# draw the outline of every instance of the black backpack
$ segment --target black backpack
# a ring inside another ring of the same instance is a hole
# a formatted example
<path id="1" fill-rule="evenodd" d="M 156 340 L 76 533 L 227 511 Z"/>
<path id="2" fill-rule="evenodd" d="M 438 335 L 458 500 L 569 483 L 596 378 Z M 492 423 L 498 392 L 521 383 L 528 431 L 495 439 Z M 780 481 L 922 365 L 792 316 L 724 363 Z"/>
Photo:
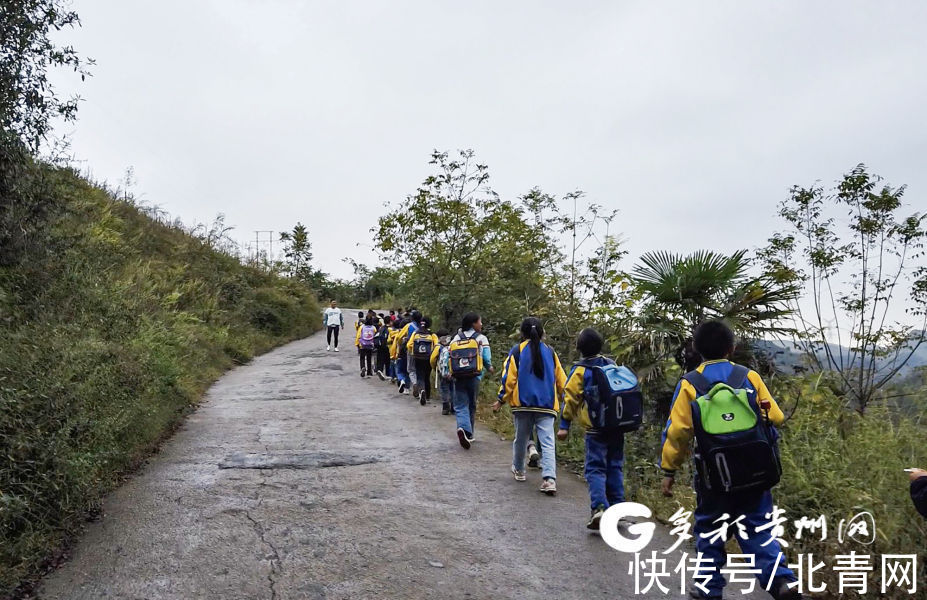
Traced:
<path id="1" fill-rule="evenodd" d="M 388 325 L 383 325 L 378 331 L 377 335 L 375 339 L 375 347 L 379 348 L 384 347 L 387 345 L 388 338 L 390 329 Z"/>
<path id="2" fill-rule="evenodd" d="M 726 494 L 772 489 L 780 480 L 782 471 L 776 432 L 757 404 L 756 391 L 748 380 L 749 369 L 735 364 L 727 382 L 710 383 L 703 374 L 696 371 L 688 373 L 683 378 L 696 389 L 697 398 L 690 403 L 695 439 L 694 463 L 701 484 L 708 492 Z"/>

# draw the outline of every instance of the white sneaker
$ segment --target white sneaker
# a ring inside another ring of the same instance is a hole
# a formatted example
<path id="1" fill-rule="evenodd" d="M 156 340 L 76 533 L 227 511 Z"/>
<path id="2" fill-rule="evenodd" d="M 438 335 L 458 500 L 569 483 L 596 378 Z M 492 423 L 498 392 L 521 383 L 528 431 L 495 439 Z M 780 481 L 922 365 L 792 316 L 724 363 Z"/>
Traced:
<path id="1" fill-rule="evenodd" d="M 510 467 L 516 481 L 522 482 L 526 481 L 526 476 L 525 471 L 520 471 L 516 469 L 514 465 Z"/>
<path id="2" fill-rule="evenodd" d="M 340 352 L 339 351 L 338 347 L 335 347 L 334 351 L 336 352 Z"/>
<path id="3" fill-rule="evenodd" d="M 542 483 L 539 489 L 542 493 L 549 495 L 553 495 L 557 493 L 556 482 L 554 479 L 545 479 Z"/>
<path id="4" fill-rule="evenodd" d="M 329 344 L 326 349 L 327 351 L 331 351 L 331 347 Z"/>

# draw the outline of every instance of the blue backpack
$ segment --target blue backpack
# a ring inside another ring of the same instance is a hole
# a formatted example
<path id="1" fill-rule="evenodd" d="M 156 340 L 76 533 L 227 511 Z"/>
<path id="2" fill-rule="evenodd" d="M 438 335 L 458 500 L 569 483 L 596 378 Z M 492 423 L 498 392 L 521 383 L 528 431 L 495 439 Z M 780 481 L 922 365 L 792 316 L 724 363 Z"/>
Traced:
<path id="1" fill-rule="evenodd" d="M 576 366 L 583 366 L 592 375 L 584 390 L 584 397 L 592 426 L 596 429 L 613 432 L 629 432 L 639 429 L 643 421 L 643 398 L 638 379 L 634 372 L 626 366 L 618 366 L 613 362 L 603 365 L 594 365 L 581 360 Z"/>

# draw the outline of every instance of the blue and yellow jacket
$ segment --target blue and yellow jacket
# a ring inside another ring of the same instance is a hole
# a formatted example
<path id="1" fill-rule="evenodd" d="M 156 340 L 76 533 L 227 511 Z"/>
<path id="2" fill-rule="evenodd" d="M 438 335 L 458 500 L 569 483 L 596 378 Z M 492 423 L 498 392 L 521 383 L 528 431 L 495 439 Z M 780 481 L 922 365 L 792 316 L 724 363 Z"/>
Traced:
<path id="1" fill-rule="evenodd" d="M 686 459 L 688 455 L 690 444 L 694 437 L 692 414 L 690 403 L 696 399 L 696 389 L 687 381 L 683 379 L 677 386 L 671 406 L 671 412 L 662 436 L 662 454 L 660 463 L 666 475 L 673 475 Z M 748 381 L 756 392 L 756 402 L 761 404 L 764 400 L 770 403 L 768 414 L 770 422 L 776 426 L 781 425 L 786 419 L 759 374 L 751 370 L 748 375 Z M 731 373 L 734 364 L 726 360 L 704 362 L 696 370 L 704 375 L 709 382 L 713 383 L 726 381 Z"/>
<path id="2" fill-rule="evenodd" d="M 509 404 L 513 411 L 531 411 L 549 413 L 558 417 L 566 381 L 566 376 L 555 351 L 548 344 L 541 343 L 541 353 L 544 364 L 544 378 L 540 379 L 532 371 L 533 357 L 527 340 L 512 348 L 504 363 L 502 379 L 499 395 L 500 400 Z"/>
<path id="3" fill-rule="evenodd" d="M 391 342 L 394 348 L 391 348 L 391 356 L 396 358 L 406 353 L 406 346 L 401 342 L 404 340 L 408 341 L 407 338 L 417 331 L 419 327 L 415 322 L 410 322 L 405 325 Z"/>
<path id="4" fill-rule="evenodd" d="M 594 431 L 588 413 L 588 408 L 585 402 L 584 390 L 593 384 L 593 372 L 580 363 L 573 367 L 565 387 L 565 400 L 559 428 L 569 430 L 572 422 L 579 418 L 581 425 L 588 431 Z M 584 358 L 582 362 L 595 366 L 602 366 L 615 363 L 612 360 L 600 355 L 588 358 Z"/>

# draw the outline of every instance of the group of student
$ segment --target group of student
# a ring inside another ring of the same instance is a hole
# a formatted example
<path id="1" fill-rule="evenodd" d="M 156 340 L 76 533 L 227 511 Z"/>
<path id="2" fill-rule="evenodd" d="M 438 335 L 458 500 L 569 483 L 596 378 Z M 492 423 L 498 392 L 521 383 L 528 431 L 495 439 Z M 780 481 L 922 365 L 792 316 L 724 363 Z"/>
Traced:
<path id="1" fill-rule="evenodd" d="M 778 431 L 785 417 L 757 372 L 729 361 L 735 345 L 734 332 L 721 321 L 707 321 L 693 332 L 694 347 L 703 360 L 698 368 L 684 376 L 676 387 L 670 415 L 662 434 L 662 494 L 671 496 L 676 474 L 696 441 L 694 485 L 697 501 L 693 526 L 696 549 L 702 556 L 711 578 L 689 591 L 692 598 L 721 598 L 725 581 L 721 573 L 726 561 L 725 544 L 729 536 L 710 535 L 723 520 L 739 518 L 737 541 L 744 553 L 754 555 L 758 581 L 777 600 L 802 598 L 778 541 L 765 530 L 774 510 L 771 489 L 779 480 Z M 526 481 L 526 466 L 541 468 L 541 493 L 556 494 L 556 440 L 566 440 L 573 423 L 577 421 L 585 431 L 585 475 L 592 511 L 586 527 L 597 531 L 606 508 L 625 501 L 623 470 L 625 435 L 640 427 L 643 412 L 640 388 L 633 372 L 602 355 L 604 338 L 591 327 L 580 332 L 575 343 L 581 359 L 566 373 L 555 350 L 544 342 L 543 322 L 530 316 L 520 326 L 522 340 L 509 351 L 503 363 L 501 383 L 494 411 L 507 404 L 513 415 L 515 433 L 511 471 L 515 481 Z M 456 414 L 458 443 L 467 450 L 473 445 L 477 393 L 484 374 L 492 371 L 490 348 L 477 313 L 468 313 L 454 335 L 445 330 L 431 333 L 431 321 L 415 309 L 403 314 L 359 313 L 355 342 L 359 352 L 362 378 L 374 374 L 397 385 L 399 393 L 412 393 L 424 407 L 429 400 L 432 370 L 445 414 Z"/>
<path id="2" fill-rule="evenodd" d="M 482 318 L 474 312 L 463 316 L 460 330 L 453 335 L 448 330 L 431 331 L 432 321 L 415 308 L 405 312 L 393 310 L 386 314 L 373 311 L 359 312 L 356 324 L 355 343 L 359 356 L 361 378 L 376 376 L 397 386 L 398 394 L 411 394 L 423 407 L 432 399 L 432 384 L 442 400 L 442 415 L 455 415 L 457 435 L 460 445 L 468 450 L 475 441 L 474 427 L 479 386 L 486 372 L 494 373 L 489 341 L 482 332 Z"/>

